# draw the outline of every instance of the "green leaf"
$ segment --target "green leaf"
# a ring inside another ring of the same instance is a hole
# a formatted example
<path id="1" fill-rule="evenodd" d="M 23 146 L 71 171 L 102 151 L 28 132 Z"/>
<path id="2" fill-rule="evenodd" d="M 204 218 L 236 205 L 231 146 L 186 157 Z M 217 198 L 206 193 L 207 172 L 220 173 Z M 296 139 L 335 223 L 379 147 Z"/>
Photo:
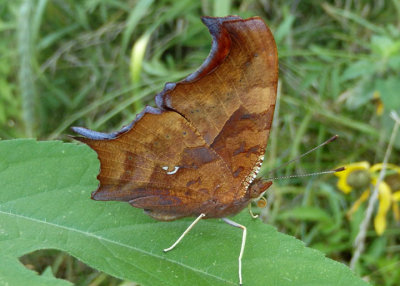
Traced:
<path id="1" fill-rule="evenodd" d="M 279 46 L 285 38 L 289 38 L 293 28 L 293 24 L 296 18 L 295 17 L 290 11 L 287 5 L 282 7 L 283 15 L 283 19 L 279 25 L 274 33 L 274 37 L 277 44 Z"/>
<path id="2" fill-rule="evenodd" d="M 220 0 L 218 1 L 214 1 L 214 7 L 213 16 L 218 17 L 223 17 L 230 14 L 231 6 L 231 0 Z"/>
<path id="3" fill-rule="evenodd" d="M 370 76 L 374 74 L 375 70 L 371 68 L 371 62 L 367 60 L 362 60 L 355 62 L 348 66 L 344 71 L 341 77 L 341 80 L 344 81 L 357 78 L 359 77 L 363 77 Z"/>
<path id="4" fill-rule="evenodd" d="M 393 76 L 386 79 L 380 79 L 376 80 L 376 85 L 375 87 L 379 92 L 384 105 L 388 110 L 400 110 L 400 82 L 398 76 Z"/>
<path id="5" fill-rule="evenodd" d="M 163 253 L 162 249 L 173 243 L 193 219 L 185 219 L 172 222 L 158 222 L 144 215 L 142 211 L 121 202 L 97 202 L 90 200 L 90 194 L 97 186 L 96 176 L 99 168 L 95 153 L 85 146 L 55 141 L 39 142 L 31 140 L 0 141 L 0 180 L 1 184 L 0 199 L 0 280 L 2 284 L 19 285 L 69 285 L 48 276 L 40 276 L 22 266 L 17 258 L 34 250 L 50 248 L 65 251 L 95 268 L 120 278 L 137 282 L 143 285 L 237 285 L 237 261 L 242 232 L 218 220 L 203 220 L 195 227 L 171 253 Z M 272 227 L 253 219 L 245 212 L 233 219 L 247 226 L 248 230 L 247 242 L 243 260 L 243 276 L 245 285 L 368 285 L 353 274 L 345 265 L 326 258 L 318 251 L 306 248 L 302 242 L 278 232 Z"/>
<path id="6" fill-rule="evenodd" d="M 70 286 L 73 284 L 64 280 L 54 278 L 47 274 L 41 276 L 34 272 L 29 270 L 22 265 L 15 257 L 11 256 L 4 255 L 3 252 L 4 248 L 1 249 L 0 264 L 0 285 L 18 285 L 41 286 Z M 4 234 L 0 234 L 0 245 L 3 245 L 1 241 L 4 239 Z M 1 231 L 7 231 L 7 229 L 3 229 L 4 222 L 1 222 Z M 15 248 L 20 248 L 17 244 Z"/>
<path id="7" fill-rule="evenodd" d="M 400 41 L 396 41 L 393 39 L 384 35 L 373 35 L 371 38 L 371 47 L 373 52 L 379 55 L 384 58 L 388 58 L 393 55 L 397 55 L 399 53 L 400 49 Z"/>
<path id="8" fill-rule="evenodd" d="M 122 54 L 124 53 L 128 46 L 129 41 L 132 36 L 134 30 L 142 18 L 147 14 L 149 9 L 153 2 L 153 0 L 142 0 L 137 3 L 130 13 L 128 19 L 127 18 L 126 28 L 123 33 L 122 39 L 121 50 Z"/>
<path id="9" fill-rule="evenodd" d="M 315 221 L 329 223 L 333 223 L 332 219 L 328 213 L 321 209 L 317 207 L 303 206 L 305 207 L 297 207 L 282 213 L 278 216 L 282 219 L 294 219 L 310 221 Z"/>

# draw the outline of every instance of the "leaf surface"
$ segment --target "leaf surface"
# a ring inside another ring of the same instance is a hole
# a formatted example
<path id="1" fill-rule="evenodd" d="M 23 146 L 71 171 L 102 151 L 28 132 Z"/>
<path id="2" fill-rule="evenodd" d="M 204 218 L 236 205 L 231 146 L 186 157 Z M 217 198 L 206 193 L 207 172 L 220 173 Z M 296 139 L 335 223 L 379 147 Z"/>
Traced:
<path id="1" fill-rule="evenodd" d="M 176 249 L 168 253 L 163 253 L 162 249 L 171 245 L 190 223 L 190 218 L 171 222 L 158 222 L 146 216 L 141 210 L 133 208 L 128 203 L 114 202 L 97 202 L 90 200 L 90 194 L 98 184 L 96 178 L 99 166 L 95 153 L 85 146 L 56 141 L 40 142 L 25 140 L 0 141 L 0 250 L 0 284 L 20 285 L 24 281 L 34 285 L 69 285 L 68 282 L 45 276 L 40 276 L 24 267 L 18 260 L 20 256 L 39 249 L 58 249 L 71 254 L 90 266 L 120 278 L 137 282 L 144 285 L 238 285 L 237 261 L 242 235 L 241 231 L 226 224 L 220 220 L 203 220 L 195 227 Z M 243 276 L 245 285 L 367 285 L 344 265 L 324 257 L 322 253 L 305 247 L 301 241 L 276 231 L 273 227 L 252 219 L 244 212 L 232 219 L 248 227 L 247 243 L 243 259 Z"/>

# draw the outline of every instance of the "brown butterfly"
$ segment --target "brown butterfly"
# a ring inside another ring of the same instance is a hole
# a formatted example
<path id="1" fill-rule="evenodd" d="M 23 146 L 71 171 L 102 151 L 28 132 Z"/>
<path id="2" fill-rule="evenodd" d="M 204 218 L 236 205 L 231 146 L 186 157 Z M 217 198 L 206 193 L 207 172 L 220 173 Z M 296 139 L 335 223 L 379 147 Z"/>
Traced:
<path id="1" fill-rule="evenodd" d="M 241 257 L 243 253 L 246 231 L 245 227 L 225 218 L 239 212 L 248 205 L 251 200 L 260 196 L 272 183 L 255 178 L 262 164 L 273 117 L 276 97 L 278 74 L 278 59 L 276 45 L 272 34 L 261 18 L 257 17 L 242 19 L 236 15 L 221 18 L 203 17 L 202 21 L 208 27 L 213 39 L 211 52 L 199 69 L 178 83 L 167 83 L 163 91 L 156 95 L 155 101 L 157 108 L 147 106 L 130 125 L 110 134 L 101 133 L 74 126 L 74 131 L 84 136 L 75 138 L 88 145 L 97 152 L 101 165 L 99 177 L 100 186 L 92 195 L 92 199 L 105 201 L 112 200 L 129 202 L 132 206 L 144 209 L 145 213 L 158 220 L 168 221 L 191 216 L 197 217 L 196 221 L 189 227 L 185 233 L 201 218 L 223 218 L 228 223 L 244 230 L 242 246 L 239 262 L 239 279 L 241 285 Z M 173 246 L 165 251 L 172 249 L 180 240 L 182 235 Z"/>

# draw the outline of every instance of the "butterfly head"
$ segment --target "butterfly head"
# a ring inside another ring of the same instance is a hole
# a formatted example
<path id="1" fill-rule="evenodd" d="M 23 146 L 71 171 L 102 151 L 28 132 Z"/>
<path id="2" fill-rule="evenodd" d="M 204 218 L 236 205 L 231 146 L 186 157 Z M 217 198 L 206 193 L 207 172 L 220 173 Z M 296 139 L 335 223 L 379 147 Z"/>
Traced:
<path id="1" fill-rule="evenodd" d="M 272 184 L 272 181 L 266 181 L 259 178 L 256 178 L 250 185 L 248 189 L 248 194 L 252 200 L 253 199 L 260 197 Z"/>

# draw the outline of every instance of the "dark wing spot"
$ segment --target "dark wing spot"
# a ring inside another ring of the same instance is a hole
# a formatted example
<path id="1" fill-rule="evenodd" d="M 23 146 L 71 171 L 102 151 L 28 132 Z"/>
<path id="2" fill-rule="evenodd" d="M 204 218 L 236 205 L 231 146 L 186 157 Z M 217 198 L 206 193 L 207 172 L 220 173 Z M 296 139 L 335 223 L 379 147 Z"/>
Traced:
<path id="1" fill-rule="evenodd" d="M 197 167 L 210 162 L 214 161 L 218 159 L 217 155 L 208 148 L 206 147 L 197 147 L 195 148 L 188 148 L 184 149 L 183 153 L 182 164 L 183 162 L 182 167 L 190 168 L 197 168 Z"/>
<path id="2" fill-rule="evenodd" d="M 159 197 L 158 204 L 162 206 L 177 205 L 181 203 L 181 200 L 177 197 L 167 195 L 167 196 L 162 195 L 160 196 Z"/>
<path id="3" fill-rule="evenodd" d="M 238 149 L 234 150 L 233 155 L 235 156 L 239 154 L 244 152 L 245 150 L 245 142 L 243 141 Z"/>
<path id="4" fill-rule="evenodd" d="M 194 184 L 199 183 L 197 184 L 201 185 L 201 178 L 199 177 L 195 180 L 191 180 L 187 182 L 186 186 L 189 187 Z"/>
<path id="5" fill-rule="evenodd" d="M 239 174 L 245 169 L 243 167 L 239 167 L 236 171 L 234 171 L 233 175 L 235 178 L 239 176 Z"/>
<path id="6" fill-rule="evenodd" d="M 259 146 L 254 146 L 247 150 L 246 157 L 248 157 L 252 154 L 250 153 L 258 154 L 259 152 Z"/>
<path id="7" fill-rule="evenodd" d="M 247 113 L 245 114 L 243 114 L 240 118 L 240 120 L 244 120 L 249 119 L 252 117 L 251 114 Z"/>

